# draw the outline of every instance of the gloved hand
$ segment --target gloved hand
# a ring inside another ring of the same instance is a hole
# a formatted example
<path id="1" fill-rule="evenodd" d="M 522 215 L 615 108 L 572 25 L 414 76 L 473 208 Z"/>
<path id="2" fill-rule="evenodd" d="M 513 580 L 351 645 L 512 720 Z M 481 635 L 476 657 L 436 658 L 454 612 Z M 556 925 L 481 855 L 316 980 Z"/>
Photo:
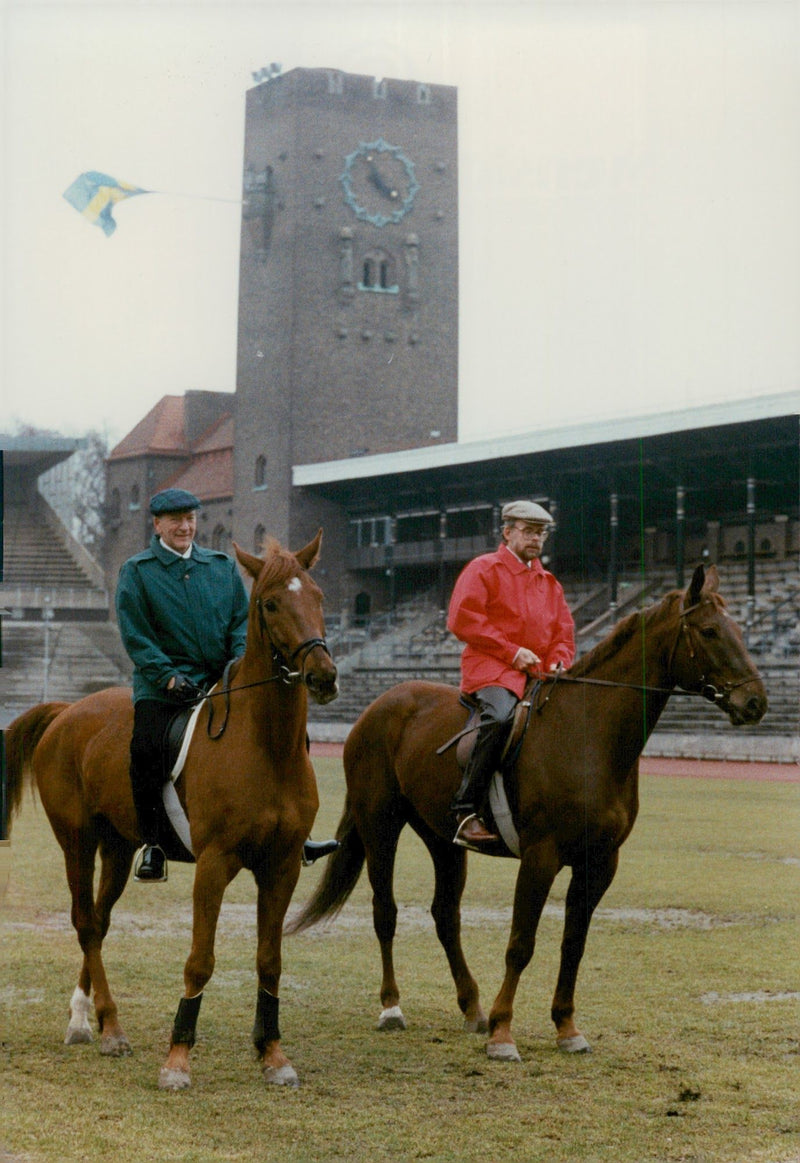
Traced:
<path id="1" fill-rule="evenodd" d="M 194 683 L 183 674 L 176 674 L 174 684 L 166 689 L 166 693 L 170 700 L 180 704 L 188 704 L 193 703 L 204 697 L 206 693 L 203 689 Z"/>

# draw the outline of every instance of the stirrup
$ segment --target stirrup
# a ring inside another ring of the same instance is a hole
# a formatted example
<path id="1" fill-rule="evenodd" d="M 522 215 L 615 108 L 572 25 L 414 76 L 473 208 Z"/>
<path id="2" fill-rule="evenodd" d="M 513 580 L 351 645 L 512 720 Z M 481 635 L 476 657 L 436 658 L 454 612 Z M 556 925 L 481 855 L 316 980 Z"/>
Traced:
<path id="1" fill-rule="evenodd" d="M 140 848 L 135 857 L 133 877 L 134 881 L 145 883 L 162 883 L 168 881 L 168 868 L 166 854 L 159 844 L 151 845 L 145 844 Z M 151 868 L 151 861 L 155 861 L 156 869 Z M 159 875 L 152 875 L 152 871 L 157 871 Z"/>
<path id="2" fill-rule="evenodd" d="M 460 821 L 455 835 L 452 842 L 459 846 L 479 851 L 483 850 L 484 845 L 496 844 L 502 840 L 500 836 L 490 832 L 476 812 L 472 812 Z M 476 821 L 484 832 L 483 836 L 474 838 L 462 835 L 463 832 L 472 821 Z"/>

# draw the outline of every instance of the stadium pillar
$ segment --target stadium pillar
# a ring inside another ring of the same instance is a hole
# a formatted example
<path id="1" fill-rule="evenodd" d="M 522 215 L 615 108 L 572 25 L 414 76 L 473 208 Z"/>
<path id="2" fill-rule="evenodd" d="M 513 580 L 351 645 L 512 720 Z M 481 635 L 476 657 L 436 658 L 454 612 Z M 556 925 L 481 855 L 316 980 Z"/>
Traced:
<path id="1" fill-rule="evenodd" d="M 683 588 L 684 584 L 685 549 L 685 488 L 680 483 L 676 488 L 676 588 Z"/>
<path id="2" fill-rule="evenodd" d="M 748 587 L 747 598 L 747 604 L 746 627 L 749 629 L 754 619 L 755 603 L 755 547 L 756 525 L 756 503 L 755 499 L 756 487 L 756 481 L 754 477 L 747 477 L 747 583 Z"/>
<path id="3" fill-rule="evenodd" d="M 610 533 L 609 556 L 609 580 L 610 598 L 609 607 L 613 617 L 617 608 L 618 584 L 617 550 L 618 528 L 618 495 L 615 491 L 610 496 Z"/>
<path id="4" fill-rule="evenodd" d="M 444 612 L 446 608 L 445 579 L 445 542 L 447 538 L 447 513 L 445 509 L 440 509 L 439 518 L 439 533 L 437 545 L 437 552 L 439 560 L 438 565 L 438 602 L 439 610 Z"/>

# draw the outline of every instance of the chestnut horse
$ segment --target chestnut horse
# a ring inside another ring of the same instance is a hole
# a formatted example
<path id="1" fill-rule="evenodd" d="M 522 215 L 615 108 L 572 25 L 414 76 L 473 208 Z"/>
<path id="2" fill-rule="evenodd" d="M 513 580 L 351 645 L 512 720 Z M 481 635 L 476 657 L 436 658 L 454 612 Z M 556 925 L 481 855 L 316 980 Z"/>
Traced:
<path id="1" fill-rule="evenodd" d="M 192 947 L 184 969 L 185 993 L 178 1006 L 168 1055 L 158 1077 L 161 1089 L 177 1090 L 191 1085 L 189 1060 L 203 990 L 213 971 L 215 931 L 225 888 L 243 867 L 252 872 L 257 885 L 257 1005 L 253 1036 L 265 1080 L 296 1087 L 298 1077 L 280 1045 L 278 1006 L 283 920 L 301 869 L 302 850 L 318 810 L 318 793 L 306 741 L 307 694 L 321 704 L 337 697 L 337 672 L 325 642 L 321 592 L 308 573 L 319 557 L 321 530 L 309 545 L 294 555 L 269 540 L 263 559 L 235 548 L 237 559 L 252 581 L 245 655 L 232 670 L 229 695 L 204 700 L 176 790 L 190 825 L 191 846 L 195 861 Z M 24 771 L 30 771 L 54 832 L 63 850 L 72 902 L 72 919 L 83 954 L 83 963 L 71 1003 L 66 1043 L 92 1040 L 88 1017 L 92 989 L 103 1054 L 115 1056 L 131 1053 L 106 976 L 101 950 L 113 907 L 126 885 L 139 838 L 129 775 L 129 750 L 134 710 L 129 689 L 112 687 L 73 703 L 42 703 L 18 717 L 6 731 L 9 802 L 13 814 L 20 806 Z M 94 893 L 95 858 L 99 850 L 101 864 L 98 888 Z M 228 703 L 226 730 L 218 734 L 225 712 L 218 703 Z"/>
<path id="2" fill-rule="evenodd" d="M 359 878 L 365 859 L 373 896 L 373 921 L 381 952 L 383 971 L 379 1028 L 405 1028 L 391 952 L 398 914 L 393 892 L 393 870 L 399 833 L 408 822 L 426 845 L 436 870 L 432 914 L 456 987 L 467 1030 L 489 1031 L 488 1056 L 503 1060 L 519 1061 L 511 1030 L 514 999 L 520 976 L 532 958 L 538 922 L 554 879 L 564 865 L 573 869 L 567 895 L 560 969 L 551 1011 L 559 1048 L 572 1052 L 590 1049 L 574 1020 L 574 989 L 592 914 L 615 875 L 620 847 L 631 831 L 638 811 L 638 758 L 674 687 L 710 697 L 737 724 L 759 722 L 767 707 L 764 686 L 717 591 L 717 570 L 698 567 L 686 592 L 675 591 L 643 612 L 631 614 L 565 675 L 545 678 L 516 762 L 505 776 L 506 791 L 519 840 L 520 858 L 503 982 L 487 1022 L 460 941 L 460 902 L 466 878 L 466 851 L 452 843 L 454 823 L 448 809 L 460 781 L 455 747 L 437 751 L 464 727 L 466 714 L 455 688 L 416 680 L 395 686 L 372 703 L 354 725 L 343 751 L 348 794 L 336 836 L 342 845 L 329 861 L 317 889 L 286 932 L 298 932 L 340 911 Z"/>

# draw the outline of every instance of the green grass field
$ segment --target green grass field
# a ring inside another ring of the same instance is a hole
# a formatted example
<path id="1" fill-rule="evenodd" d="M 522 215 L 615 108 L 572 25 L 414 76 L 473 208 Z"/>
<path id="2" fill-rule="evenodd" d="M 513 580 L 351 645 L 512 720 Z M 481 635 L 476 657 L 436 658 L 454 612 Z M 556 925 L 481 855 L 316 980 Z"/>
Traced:
<path id="1" fill-rule="evenodd" d="M 489 1062 L 482 1037 L 463 1033 L 452 982 L 429 917 L 432 871 L 423 847 L 409 831 L 402 839 L 395 884 L 400 913 L 396 955 L 406 1032 L 377 1033 L 379 960 L 365 875 L 338 921 L 285 941 L 281 1021 L 284 1044 L 302 1080 L 297 1092 L 263 1085 L 249 1042 L 256 996 L 254 884 L 245 873 L 229 888 L 221 917 L 215 973 L 206 991 L 193 1058 L 193 1089 L 173 1095 L 156 1089 L 189 950 L 191 867 L 172 865 L 168 885 L 129 885 L 114 915 L 106 950 L 107 969 L 134 1052 L 130 1059 L 102 1060 L 95 1045 L 66 1047 L 62 1043 L 81 956 L 71 926 L 62 858 L 42 810 L 28 799 L 12 833 L 11 868 L 2 921 L 1 977 L 0 1160 L 217 1163 L 258 1159 L 302 1163 L 331 1160 L 546 1161 L 789 1163 L 800 1156 L 800 784 L 644 777 L 640 818 L 622 853 L 620 871 L 594 919 L 578 985 L 578 1020 L 595 1053 L 572 1057 L 557 1052 L 548 1012 L 556 973 L 567 872 L 560 874 L 539 930 L 538 947 L 517 994 L 514 1029 L 522 1064 Z M 487 1011 L 500 984 L 517 863 L 473 856 L 464 903 L 464 944 Z M 344 785 L 340 760 L 316 759 L 322 804 L 314 835 L 331 835 L 340 815 Z M 302 873 L 294 906 L 310 892 L 320 871 Z"/>

